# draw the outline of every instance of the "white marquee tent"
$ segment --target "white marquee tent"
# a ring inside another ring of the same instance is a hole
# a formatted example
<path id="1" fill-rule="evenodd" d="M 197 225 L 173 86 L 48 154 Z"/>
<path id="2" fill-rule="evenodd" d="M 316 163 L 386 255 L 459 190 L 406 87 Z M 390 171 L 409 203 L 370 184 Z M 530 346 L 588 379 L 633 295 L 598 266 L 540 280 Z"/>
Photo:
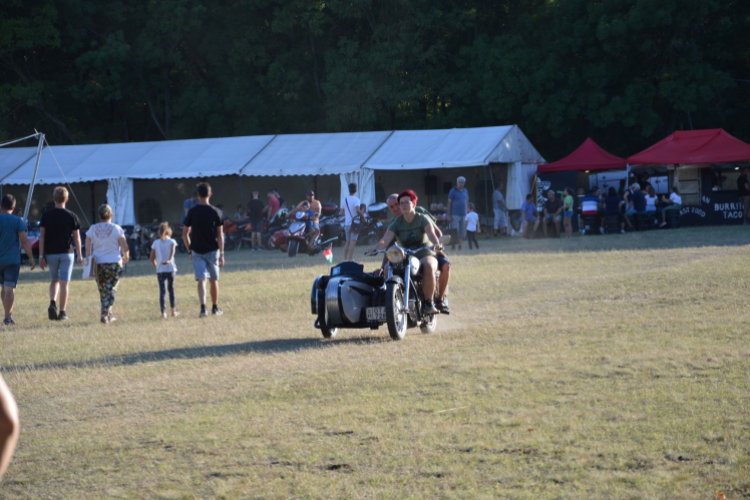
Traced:
<path id="1" fill-rule="evenodd" d="M 66 182 L 108 181 L 107 199 L 119 216 L 116 223 L 131 224 L 135 223 L 133 179 L 182 179 L 231 175 L 254 176 L 285 176 L 340 175 L 342 197 L 346 195 L 346 184 L 356 181 L 360 187 L 359 194 L 365 204 L 375 201 L 374 171 L 395 171 L 486 166 L 492 163 L 509 163 L 506 201 L 511 209 L 520 208 L 524 195 L 528 190 L 537 165 L 545 161 L 516 125 L 484 128 L 256 136 L 113 144 L 57 146 L 43 149 L 37 177 L 37 184 L 60 184 Z M 0 185 L 28 185 L 31 181 L 36 160 L 36 147 L 10 148 L 0 148 Z"/>

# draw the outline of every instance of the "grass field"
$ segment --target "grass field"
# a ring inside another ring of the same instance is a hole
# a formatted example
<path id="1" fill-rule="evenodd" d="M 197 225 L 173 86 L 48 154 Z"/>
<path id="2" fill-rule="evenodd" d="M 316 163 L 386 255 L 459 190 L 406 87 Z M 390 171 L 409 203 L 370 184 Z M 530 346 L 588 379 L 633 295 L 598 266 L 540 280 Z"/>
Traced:
<path id="1" fill-rule="evenodd" d="M 386 330 L 342 331 L 334 341 L 325 341 L 312 326 L 308 295 L 314 277 L 327 271 L 325 259 L 266 252 L 229 254 L 221 283 L 223 316 L 200 320 L 189 261 L 180 255 L 177 291 L 181 318 L 159 319 L 157 283 L 149 263 L 131 263 L 121 283 L 114 311 L 119 321 L 109 326 L 98 323 L 98 297 L 93 282 L 74 281 L 67 324 L 46 321 L 47 273 L 24 272 L 17 294 L 16 327 L 0 331 L 0 364 L 21 410 L 22 432 L 16 456 L 0 487 L 0 498 L 466 498 L 662 498 L 713 499 L 720 490 L 729 499 L 750 498 L 750 292 L 750 230 L 734 226 L 554 240 L 480 240 L 481 252 L 452 254 L 451 317 L 440 316 L 437 334 L 426 335 L 410 329 L 404 342 L 391 342 Z"/>

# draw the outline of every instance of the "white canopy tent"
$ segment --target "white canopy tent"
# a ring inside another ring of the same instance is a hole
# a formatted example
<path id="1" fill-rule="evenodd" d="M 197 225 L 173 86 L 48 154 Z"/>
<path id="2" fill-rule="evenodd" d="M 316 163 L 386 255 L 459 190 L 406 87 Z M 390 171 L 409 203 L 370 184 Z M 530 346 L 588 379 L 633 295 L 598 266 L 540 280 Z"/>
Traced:
<path id="1" fill-rule="evenodd" d="M 390 171 L 474 167 L 498 163 L 509 163 L 507 203 L 512 210 L 520 207 L 537 165 L 545 161 L 516 125 L 485 128 L 255 136 L 113 144 L 59 146 L 44 149 L 41 154 L 37 179 L 37 184 L 55 184 L 100 181 L 108 181 L 107 200 L 112 206 L 120 224 L 135 224 L 133 179 L 164 179 L 197 178 L 230 175 L 253 176 L 285 176 L 340 175 L 342 199 L 348 194 L 347 186 L 351 181 L 358 184 L 360 197 L 365 204 L 375 201 L 375 170 Z M 0 184 L 15 185 L 30 184 L 35 166 L 37 147 L 0 148 Z"/>
<path id="2" fill-rule="evenodd" d="M 428 130 L 395 131 L 385 143 L 364 166 L 370 170 L 400 171 L 426 169 L 439 169 L 486 166 L 492 163 L 511 163 L 508 176 L 506 202 L 509 209 L 520 209 L 531 184 L 537 165 L 545 161 L 525 136 L 517 125 L 463 129 Z"/>
<path id="3" fill-rule="evenodd" d="M 375 186 L 372 171 L 362 168 L 367 161 L 387 140 L 394 133 L 390 131 L 377 132 L 336 133 L 320 134 L 278 135 L 254 158 L 241 170 L 242 175 L 249 176 L 320 175 L 339 175 L 341 184 L 341 200 L 349 195 L 347 185 L 353 181 L 358 184 L 358 194 L 363 203 L 369 204 L 375 202 Z"/>

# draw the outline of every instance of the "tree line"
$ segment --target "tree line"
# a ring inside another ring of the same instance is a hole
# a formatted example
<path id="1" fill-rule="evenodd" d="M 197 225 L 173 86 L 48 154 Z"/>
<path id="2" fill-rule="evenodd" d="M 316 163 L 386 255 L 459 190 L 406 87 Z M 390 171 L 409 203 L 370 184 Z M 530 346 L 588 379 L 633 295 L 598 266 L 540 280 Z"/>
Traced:
<path id="1" fill-rule="evenodd" d="M 724 128 L 742 140 L 750 140 L 750 2 L 729 0 L 232 0 L 4 0 L 0 14 L 0 138 L 26 136 L 35 128 L 47 133 L 51 144 L 103 143 L 264 134 L 467 127 L 518 124 L 549 162 L 567 154 L 589 136 L 614 153 L 627 157 L 677 129 Z"/>

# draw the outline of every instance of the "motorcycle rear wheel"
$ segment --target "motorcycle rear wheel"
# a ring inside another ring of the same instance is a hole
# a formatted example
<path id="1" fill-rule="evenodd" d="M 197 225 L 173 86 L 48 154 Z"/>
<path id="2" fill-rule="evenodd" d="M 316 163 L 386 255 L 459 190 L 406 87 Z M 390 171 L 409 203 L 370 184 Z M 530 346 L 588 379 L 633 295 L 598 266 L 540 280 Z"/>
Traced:
<path id="1" fill-rule="evenodd" d="M 296 256 L 299 248 L 300 242 L 296 240 L 293 240 L 288 242 L 288 255 L 291 259 L 292 258 Z"/>
<path id="2" fill-rule="evenodd" d="M 389 333 L 393 340 L 403 340 L 406 334 L 408 312 L 403 310 L 404 292 L 401 285 L 394 283 L 387 283 L 386 288 L 386 321 Z"/>

